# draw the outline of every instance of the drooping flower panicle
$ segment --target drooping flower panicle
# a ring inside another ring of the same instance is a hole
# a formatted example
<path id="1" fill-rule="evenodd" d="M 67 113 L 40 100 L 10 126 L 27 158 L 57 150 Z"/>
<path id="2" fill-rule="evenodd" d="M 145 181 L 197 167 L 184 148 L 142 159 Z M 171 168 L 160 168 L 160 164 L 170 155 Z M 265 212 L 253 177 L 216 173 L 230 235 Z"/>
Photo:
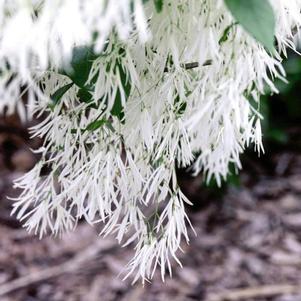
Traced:
<path id="1" fill-rule="evenodd" d="M 193 0 L 179 1 L 165 0 L 162 11 L 158 13 L 153 1 L 129 0 L 29 0 L 1 0 L 0 5 L 0 110 L 11 112 L 16 109 L 24 120 L 27 116 L 46 116 L 44 120 L 31 129 L 32 135 L 42 137 L 45 144 L 38 150 L 42 158 L 35 167 L 16 182 L 15 186 L 22 189 L 22 193 L 15 201 L 13 211 L 27 229 L 42 236 L 49 231 L 55 234 L 74 229 L 79 219 L 85 219 L 88 223 L 103 222 L 102 235 L 114 234 L 121 244 L 135 243 L 135 255 L 128 265 L 126 275 L 135 273 L 134 279 L 150 280 L 159 265 L 163 280 L 166 269 L 171 272 L 171 259 L 178 261 L 177 252 L 181 247 L 181 239 L 189 241 L 186 227 L 189 222 L 184 206 L 190 203 L 177 184 L 176 167 L 190 167 L 196 175 L 202 171 L 208 179 L 215 178 L 219 184 L 227 177 L 230 163 L 241 169 L 239 155 L 252 143 L 258 151 L 262 151 L 259 105 L 259 99 L 267 84 L 273 92 L 278 92 L 272 80 L 286 77 L 281 62 L 281 54 L 286 54 L 286 46 L 294 48 L 293 30 L 301 26 L 301 0 L 271 0 L 276 18 L 276 31 L 277 53 L 271 54 L 236 23 L 222 0 Z M 19 100 L 24 92 L 28 94 L 26 108 Z"/>

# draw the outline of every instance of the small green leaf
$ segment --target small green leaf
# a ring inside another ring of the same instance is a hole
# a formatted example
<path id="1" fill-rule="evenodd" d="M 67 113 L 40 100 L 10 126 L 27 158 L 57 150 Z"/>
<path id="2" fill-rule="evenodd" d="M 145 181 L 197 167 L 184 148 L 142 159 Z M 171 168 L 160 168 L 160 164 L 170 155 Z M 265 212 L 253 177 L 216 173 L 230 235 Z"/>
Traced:
<path id="1" fill-rule="evenodd" d="M 106 125 L 106 127 L 114 133 L 115 133 L 115 129 L 113 127 L 111 122 L 109 121 L 107 121 L 105 125 Z"/>
<path id="2" fill-rule="evenodd" d="M 50 96 L 51 100 L 52 100 L 52 104 L 50 105 L 52 109 L 57 105 L 63 96 L 73 85 L 73 83 L 69 83 L 71 84 L 68 84 L 59 88 L 59 89 L 55 91 L 53 95 Z"/>
<path id="3" fill-rule="evenodd" d="M 174 103 L 174 105 L 176 116 L 181 116 L 185 111 L 187 107 L 187 103 L 185 101 L 181 101 L 181 100 L 179 95 L 178 94 L 175 98 Z"/>
<path id="4" fill-rule="evenodd" d="M 94 121 L 89 124 L 88 125 L 82 132 L 88 131 L 92 132 L 102 127 L 102 126 L 106 126 L 110 131 L 115 132 L 115 130 L 112 125 L 111 122 L 111 121 L 104 119 L 99 119 Z"/>
<path id="5" fill-rule="evenodd" d="M 107 120 L 103 119 L 99 119 L 94 121 L 89 124 L 88 125 L 85 129 L 85 131 L 90 131 L 90 132 L 94 131 L 98 129 L 107 123 Z"/>
<path id="6" fill-rule="evenodd" d="M 111 114 L 119 118 L 119 120 L 122 120 L 124 116 L 123 108 L 121 98 L 121 93 L 119 89 L 118 89 L 115 100 L 114 104 L 111 110 Z M 116 68 L 118 69 L 122 85 L 125 93 L 125 97 L 128 98 L 130 94 L 131 88 L 131 84 L 124 71 L 120 63 L 117 63 Z"/>
<path id="7" fill-rule="evenodd" d="M 250 34 L 268 50 L 273 53 L 274 51 L 275 20 L 274 12 L 269 0 L 224 0 L 226 5 L 234 17 L 246 31 Z"/>
<path id="8" fill-rule="evenodd" d="M 118 90 L 116 94 L 116 96 L 113 107 L 112 106 L 111 113 L 112 115 L 118 117 L 119 121 L 120 120 L 124 117 L 123 110 L 121 99 L 120 91 Z"/>
<path id="9" fill-rule="evenodd" d="M 77 96 L 81 102 L 90 103 L 92 100 L 92 95 L 88 90 L 84 88 L 80 88 L 77 94 Z"/>
<path id="10" fill-rule="evenodd" d="M 225 42 L 227 41 L 229 33 L 230 33 L 230 31 L 234 26 L 238 24 L 238 22 L 233 22 L 233 23 L 226 27 L 221 38 L 220 37 L 219 43 L 220 45 Z"/>
<path id="11" fill-rule="evenodd" d="M 163 7 L 163 0 L 154 0 L 154 4 L 157 12 L 160 13 L 162 11 Z"/>

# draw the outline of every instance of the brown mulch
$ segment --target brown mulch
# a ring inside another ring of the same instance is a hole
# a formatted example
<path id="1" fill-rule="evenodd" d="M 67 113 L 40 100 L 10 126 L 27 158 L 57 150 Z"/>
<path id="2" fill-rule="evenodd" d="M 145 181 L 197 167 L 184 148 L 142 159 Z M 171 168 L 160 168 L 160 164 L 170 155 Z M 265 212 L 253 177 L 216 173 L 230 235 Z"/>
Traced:
<path id="1" fill-rule="evenodd" d="M 240 187 L 230 186 L 221 194 L 212 195 L 202 188 L 200 178 L 182 180 L 184 188 L 194 201 L 196 207 L 188 209 L 197 237 L 190 230 L 190 245 L 183 244 L 184 253 L 179 255 L 184 268 L 174 265 L 173 278 L 167 277 L 163 284 L 158 274 L 152 282 L 143 287 L 139 284 L 131 285 L 130 279 L 123 281 L 118 275 L 133 254 L 132 248 L 120 248 L 113 239 L 101 239 L 96 229 L 81 222 L 76 231 L 59 238 L 48 237 L 41 240 L 34 236 L 27 234 L 10 214 L 11 203 L 4 196 L 14 194 L 11 188 L 11 182 L 34 164 L 37 159 L 30 153 L 29 147 L 36 147 L 40 141 L 29 142 L 27 134 L 19 123 L 13 120 L 0 121 L 0 301 L 71 301 L 75 300 L 92 301 L 133 301 L 137 300 L 152 301 L 189 301 L 198 300 L 211 301 L 234 300 L 261 301 L 265 300 L 278 301 L 301 301 L 301 153 L 297 151 L 284 151 L 266 155 L 265 160 L 252 157 L 245 160 L 245 167 L 240 177 Z"/>

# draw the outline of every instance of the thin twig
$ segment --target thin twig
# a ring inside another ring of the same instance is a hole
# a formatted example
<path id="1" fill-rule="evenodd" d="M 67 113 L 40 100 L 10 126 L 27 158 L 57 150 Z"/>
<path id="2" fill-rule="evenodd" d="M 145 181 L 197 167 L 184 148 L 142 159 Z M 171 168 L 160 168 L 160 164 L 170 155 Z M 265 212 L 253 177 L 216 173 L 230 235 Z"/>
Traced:
<path id="1" fill-rule="evenodd" d="M 197 68 L 199 67 L 199 63 L 197 62 L 190 62 L 192 63 L 188 63 L 184 64 L 184 68 L 188 70 L 189 69 Z M 204 66 L 208 66 L 212 64 L 212 60 L 207 60 L 201 65 Z"/>
<path id="2" fill-rule="evenodd" d="M 199 64 L 198 62 L 193 62 L 189 63 L 181 64 L 181 67 L 187 70 L 197 68 L 200 66 Z M 201 66 L 204 67 L 204 66 L 208 66 L 212 64 L 212 60 L 206 60 Z M 166 67 L 164 70 L 164 72 L 168 72 L 170 70 Z"/>
<path id="3" fill-rule="evenodd" d="M 226 291 L 219 294 L 213 294 L 209 295 L 206 301 L 239 301 L 248 300 L 252 298 L 256 298 L 271 297 L 278 295 L 293 294 L 301 293 L 301 284 L 298 285 L 280 284 L 278 285 L 269 285 L 249 288 L 232 290 Z"/>
<path id="4" fill-rule="evenodd" d="M 60 265 L 44 269 L 39 270 L 30 274 L 0 285 L 0 296 L 2 296 L 22 288 L 24 288 L 39 282 L 47 280 L 64 274 L 73 272 L 77 270 L 83 263 L 92 259 L 97 256 L 99 252 L 107 252 L 111 250 L 116 246 L 116 242 L 98 239 L 96 243 L 86 248 L 73 258 Z"/>

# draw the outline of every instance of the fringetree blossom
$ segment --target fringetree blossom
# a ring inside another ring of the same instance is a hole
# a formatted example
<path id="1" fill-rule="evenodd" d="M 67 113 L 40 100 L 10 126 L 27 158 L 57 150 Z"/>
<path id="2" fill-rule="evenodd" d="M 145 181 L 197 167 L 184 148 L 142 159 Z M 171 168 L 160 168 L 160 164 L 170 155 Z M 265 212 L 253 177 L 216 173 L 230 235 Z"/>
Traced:
<path id="1" fill-rule="evenodd" d="M 226 177 L 231 163 L 239 170 L 241 166 L 239 157 L 246 147 L 253 144 L 258 152 L 262 152 L 259 99 L 267 84 L 272 92 L 277 92 L 272 79 L 286 77 L 280 61 L 287 47 L 294 48 L 294 36 L 301 24 L 301 0 L 269 0 L 275 19 L 275 51 L 270 50 L 241 26 L 222 0 L 143 0 L 0 0 L 0 110 L 4 113 L 18 112 L 22 120 L 40 116 L 41 122 L 30 129 L 33 137 L 43 137 L 43 147 L 35 151 L 41 155 L 41 159 L 32 170 L 16 181 L 15 186 L 23 191 L 14 203 L 13 212 L 28 230 L 42 236 L 49 232 L 57 234 L 74 229 L 81 218 L 91 224 L 103 223 L 101 235 L 113 234 L 122 245 L 134 244 L 135 248 L 133 257 L 126 267 L 125 277 L 133 273 L 133 281 L 151 279 L 158 266 L 163 279 L 166 271 L 171 272 L 172 261 L 180 263 L 177 256 L 182 240 L 190 241 L 186 230 L 189 222 L 184 206 L 190 203 L 178 187 L 176 168 L 190 168 L 193 173 L 204 173 L 207 179 L 215 178 L 219 185 Z M 26 101 L 19 101 L 26 95 Z"/>

